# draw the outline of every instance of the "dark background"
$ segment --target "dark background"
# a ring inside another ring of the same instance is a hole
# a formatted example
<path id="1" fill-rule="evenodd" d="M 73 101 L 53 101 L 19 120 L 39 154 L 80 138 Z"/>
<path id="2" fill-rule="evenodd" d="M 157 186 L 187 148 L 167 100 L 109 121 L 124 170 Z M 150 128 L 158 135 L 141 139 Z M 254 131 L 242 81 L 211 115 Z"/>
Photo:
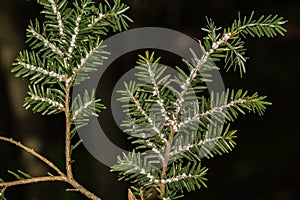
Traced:
<path id="1" fill-rule="evenodd" d="M 214 0 L 210 1 L 188 0 L 163 0 L 132 0 L 127 2 L 131 8 L 128 14 L 135 21 L 129 28 L 149 26 L 159 26 L 177 30 L 188 35 L 193 38 L 202 38 L 203 34 L 200 28 L 205 26 L 205 15 L 213 18 L 217 25 L 225 27 L 236 17 L 238 11 L 248 15 L 253 9 L 258 14 L 277 14 L 286 18 L 290 21 L 285 27 L 289 30 L 285 37 L 278 37 L 274 39 L 248 39 L 246 45 L 250 59 L 247 64 L 247 74 L 241 80 L 238 73 L 226 73 L 222 70 L 222 74 L 226 87 L 247 89 L 252 92 L 257 91 L 268 96 L 269 101 L 273 103 L 264 116 L 250 115 L 240 117 L 233 126 L 238 129 L 237 147 L 231 153 L 208 160 L 204 160 L 204 165 L 209 167 L 207 187 L 195 192 L 187 193 L 184 199 L 215 199 L 295 200 L 300 199 L 300 178 L 299 141 L 300 137 L 299 124 L 299 76 L 300 68 L 299 64 L 300 14 L 300 2 L 295 0 L 275 1 Z M 0 135 L 15 138 L 32 147 L 56 163 L 62 168 L 64 164 L 63 156 L 64 134 L 64 116 L 53 116 L 44 117 L 22 109 L 22 103 L 27 91 L 27 81 L 15 78 L 10 72 L 12 61 L 20 50 L 25 48 L 25 30 L 30 20 L 40 16 L 41 7 L 32 0 L 1 0 L 0 13 L 0 83 L 1 87 L 0 100 Z M 115 173 L 109 173 L 109 169 L 96 160 L 81 145 L 74 154 L 74 173 L 79 182 L 106 200 L 111 199 L 126 199 L 126 183 L 117 182 L 117 177 Z M 48 169 L 35 158 L 12 146 L 1 142 L 0 147 L 0 177 L 10 180 L 13 178 L 5 171 L 22 169 L 33 175 L 44 174 Z M 6 192 L 8 199 L 86 199 L 80 194 L 68 193 L 64 191 L 68 186 L 62 183 L 43 183 L 9 188 Z"/>

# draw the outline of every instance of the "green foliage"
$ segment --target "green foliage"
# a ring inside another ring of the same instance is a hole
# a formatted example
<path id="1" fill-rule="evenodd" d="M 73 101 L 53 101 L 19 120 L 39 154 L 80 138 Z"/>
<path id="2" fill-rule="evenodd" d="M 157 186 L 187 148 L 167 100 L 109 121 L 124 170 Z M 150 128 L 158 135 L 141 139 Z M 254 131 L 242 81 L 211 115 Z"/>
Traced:
<path id="1" fill-rule="evenodd" d="M 41 85 L 35 84 L 31 86 L 29 84 L 28 89 L 28 94 L 29 96 L 25 98 L 24 107 L 27 109 L 31 107 L 34 107 L 31 109 L 35 112 L 42 112 L 43 116 L 45 114 L 51 115 L 49 114 L 55 114 L 61 112 L 65 109 L 65 102 L 64 97 L 65 95 L 62 90 L 60 90 L 56 88 L 48 87 L 45 89 L 44 85 Z"/>
<path id="2" fill-rule="evenodd" d="M 13 64 L 14 68 L 10 71 L 15 72 L 17 77 L 25 78 L 29 78 L 28 95 L 25 99 L 24 106 L 27 109 L 31 108 L 35 112 L 39 112 L 48 115 L 72 111 L 67 116 L 72 123 L 76 122 L 77 127 L 72 129 L 72 138 L 77 130 L 75 129 L 86 125 L 90 116 L 97 116 L 101 109 L 105 108 L 95 96 L 95 91 L 86 91 L 82 96 L 78 95 L 72 103 L 70 97 L 71 87 L 89 78 L 89 73 L 95 70 L 95 62 L 100 65 L 106 57 L 105 46 L 102 45 L 102 37 L 106 36 L 110 31 L 122 31 L 128 27 L 127 22 L 131 21 L 124 13 L 129 7 L 124 4 L 119 0 L 114 0 L 114 5 L 110 5 L 107 1 L 96 6 L 92 0 L 74 1 L 72 7 L 68 7 L 69 2 L 66 0 L 59 1 L 53 0 L 41 0 L 37 2 L 45 8 L 41 13 L 45 15 L 46 21 L 41 23 L 37 20 L 31 21 L 26 34 L 28 38 L 26 42 L 29 44 L 30 50 L 21 51 Z M 89 57 L 93 54 L 97 54 L 96 60 Z M 78 142 L 77 145 L 72 145 L 71 151 L 78 146 Z"/>
<path id="3" fill-rule="evenodd" d="M 83 194 L 89 198 L 96 199 L 100 199 L 76 182 L 73 177 L 72 172 L 72 165 L 71 154 L 80 145 L 81 141 L 71 144 L 71 141 L 75 134 L 77 129 L 87 124 L 91 116 L 98 116 L 101 110 L 105 108 L 96 97 L 94 90 L 90 91 L 86 91 L 72 100 L 71 97 L 72 87 L 83 82 L 89 78 L 89 73 L 95 70 L 103 61 L 106 57 L 105 47 L 102 43 L 103 38 L 107 36 L 110 32 L 116 32 L 128 29 L 128 22 L 133 21 L 124 14 L 130 8 L 119 0 L 110 1 L 112 4 L 105 0 L 97 6 L 93 0 L 77 0 L 73 1 L 63 0 L 37 0 L 38 3 L 43 6 L 43 11 L 41 12 L 44 16 L 45 21 L 41 23 L 37 19 L 30 22 L 26 32 L 28 49 L 21 51 L 15 60 L 11 72 L 15 73 L 15 76 L 24 79 L 29 79 L 28 91 L 28 95 L 25 99 L 24 104 L 25 109 L 32 109 L 33 112 L 38 112 L 44 115 L 48 115 L 64 113 L 66 119 L 65 140 L 66 175 L 62 172 L 51 162 L 44 157 L 18 142 L 3 137 L 2 140 L 16 145 L 31 154 L 37 157 L 51 168 L 59 174 L 56 176 L 50 173 L 44 177 L 36 177 L 32 178 L 29 174 L 19 170 L 16 172 L 8 171 L 17 181 L 7 183 L 0 178 L 0 199 L 5 200 L 4 193 L 7 188 L 12 186 L 51 180 L 56 181 L 60 178 L 68 183 Z M 89 57 L 93 54 L 97 55 L 96 60 Z"/>
<path id="4" fill-rule="evenodd" d="M 23 172 L 24 171 L 19 170 L 16 172 L 14 172 L 10 170 L 8 170 L 8 174 L 9 173 L 14 176 L 17 180 L 29 179 L 33 177 L 27 173 Z"/>
<path id="5" fill-rule="evenodd" d="M 78 84 L 88 78 L 88 73 L 95 70 L 95 65 L 87 64 L 89 56 L 97 50 L 102 56 L 97 58 L 99 63 L 104 59 L 106 53 L 103 49 L 101 37 L 106 35 L 110 31 L 122 31 L 128 27 L 127 21 L 131 21 L 124 13 L 129 7 L 117 0 L 114 1 L 114 5 L 110 5 L 107 1 L 103 4 L 95 6 L 93 0 L 74 1 L 72 8 L 68 7 L 68 0 L 54 1 L 39 0 L 38 2 L 45 8 L 42 12 L 45 16 L 46 20 L 42 25 L 38 20 L 31 21 L 27 31 L 27 42 L 30 46 L 30 50 L 25 50 L 20 53 L 16 60 L 12 72 L 16 73 L 16 77 L 29 78 L 30 82 L 28 96 L 25 100 L 24 106 L 26 109 L 31 108 L 35 112 L 40 112 L 43 114 L 55 114 L 63 111 L 70 105 L 65 105 L 70 101 L 65 98 L 70 98 L 67 94 L 69 90 L 75 83 Z M 97 105 L 95 112 L 98 112 L 104 107 L 92 96 L 93 105 Z M 81 98 L 86 99 L 89 93 L 85 92 L 84 97 L 78 97 L 76 103 L 82 103 Z M 73 102 L 72 107 L 76 107 Z"/>
<path id="6" fill-rule="evenodd" d="M 0 187 L 0 200 L 7 200 L 4 195 L 3 193 L 4 193 L 3 189 L 4 188 Z M 4 180 L 0 178 L 0 183 L 4 183 Z"/>
<path id="7" fill-rule="evenodd" d="M 241 75 L 246 72 L 245 63 L 247 59 L 244 39 L 248 36 L 255 37 L 274 37 L 278 35 L 284 35 L 286 31 L 282 25 L 286 23 L 283 18 L 276 15 L 262 16 L 258 19 L 254 19 L 254 12 L 248 17 L 238 17 L 230 27 L 222 30 L 214 24 L 213 20 L 207 18 L 208 26 L 202 29 L 208 34 L 199 45 L 204 54 L 199 57 L 191 49 L 192 61 L 183 60 L 183 64 L 188 70 L 183 67 L 176 67 L 178 73 L 175 77 L 167 73 L 167 67 L 159 64 L 160 58 L 156 58 L 154 54 L 148 52 L 143 56 L 139 56 L 136 68 L 138 72 L 136 76 L 139 82 L 131 81 L 124 84 L 124 90 L 119 91 L 124 110 L 128 114 L 122 125 L 130 135 L 129 139 L 134 143 L 134 148 L 130 153 L 118 156 L 117 163 L 110 170 L 120 172 L 119 180 L 131 181 L 133 194 L 142 200 L 149 199 L 152 193 L 148 191 L 152 189 L 157 190 L 159 199 L 167 200 L 182 198 L 185 191 L 193 191 L 206 186 L 206 175 L 208 170 L 202 163 L 203 158 L 209 158 L 229 152 L 235 147 L 236 130 L 231 130 L 230 125 L 241 114 L 248 112 L 254 112 L 262 115 L 270 103 L 265 100 L 266 96 L 260 96 L 256 93 L 249 95 L 247 91 L 230 89 L 221 93 L 212 92 L 207 96 L 206 81 L 213 81 L 211 70 L 216 68 L 213 61 L 223 61 L 225 69 L 239 69 Z M 96 97 L 94 89 L 77 96 L 71 101 L 71 91 L 73 86 L 81 83 L 89 78 L 89 73 L 95 70 L 96 63 L 101 64 L 108 54 L 105 50 L 102 40 L 110 31 L 114 32 L 126 30 L 131 20 L 124 14 L 128 7 L 119 0 L 114 0 L 113 6 L 107 1 L 96 6 L 92 0 L 81 0 L 73 1 L 72 5 L 66 0 L 37 0 L 45 8 L 42 12 L 47 20 L 41 24 L 38 20 L 31 21 L 26 33 L 29 49 L 21 51 L 13 64 L 12 72 L 19 78 L 29 78 L 28 94 L 24 102 L 24 108 L 46 115 L 64 113 L 66 117 L 66 159 L 70 161 L 66 163 L 67 176 L 60 174 L 69 183 L 73 181 L 70 156 L 76 147 L 80 146 L 81 141 L 68 145 L 68 139 L 72 139 L 77 129 L 88 124 L 90 116 L 97 116 L 104 107 Z M 19 170 L 17 172 L 7 171 L 18 180 L 32 179 L 31 175 Z M 7 187 L 1 187 L 0 199 L 5 200 L 3 193 Z M 47 165 L 60 172 L 53 164 L 46 160 Z M 0 178 L 0 184 L 5 182 Z M 56 177 L 49 173 L 49 177 Z"/>
<path id="8" fill-rule="evenodd" d="M 91 94 L 90 95 L 86 89 L 82 98 L 79 94 L 73 99 L 73 100 L 71 108 L 72 114 L 72 118 L 71 116 L 72 121 L 76 122 L 76 127 L 80 127 L 88 123 L 89 119 L 92 115 L 97 117 L 101 110 L 105 108 L 103 104 L 100 103 L 101 99 L 96 99 L 95 94 L 95 90 L 92 90 Z"/>
<path id="9" fill-rule="evenodd" d="M 199 43 L 203 54 L 200 58 L 192 51 L 193 61 L 183 61 L 189 72 L 177 66 L 178 75 L 172 76 L 166 72 L 167 67 L 159 64 L 160 58 L 156 58 L 154 53 L 146 52 L 144 56 L 140 55 L 135 68 L 139 71 L 135 74 L 138 80 L 124 83 L 124 89 L 119 92 L 121 96 L 118 100 L 123 103 L 124 111 L 127 115 L 127 119 L 123 121 L 122 125 L 130 135 L 129 138 L 134 145 L 134 149 L 129 153 L 118 156 L 116 165 L 112 166 L 111 171 L 119 171 L 119 179 L 131 182 L 134 195 L 142 200 L 147 199 L 147 189 L 154 188 L 159 193 L 158 198 L 165 200 L 180 198 L 185 191 L 193 191 L 205 186 L 207 168 L 202 166 L 202 158 L 209 158 L 229 152 L 235 147 L 236 130 L 230 130 L 230 124 L 241 114 L 252 112 L 262 115 L 270 103 L 265 100 L 267 96 L 260 96 L 256 93 L 248 95 L 248 91 L 228 89 L 223 93 L 211 92 L 207 97 L 205 82 L 214 80 L 209 70 L 215 69 L 213 62 L 223 60 L 224 68 L 239 68 L 241 76 L 245 72 L 246 52 L 244 39 L 248 36 L 255 37 L 283 35 L 286 30 L 282 26 L 285 22 L 282 17 L 270 15 L 266 17 L 261 16 L 258 20 L 254 19 L 254 11 L 249 17 L 239 18 L 233 22 L 232 26 L 219 33 L 221 28 L 216 27 L 213 21 L 209 18 L 207 27 L 203 29 L 208 34 L 203 40 L 203 46 Z"/>
<path id="10" fill-rule="evenodd" d="M 7 200 L 4 195 L 1 195 L 0 198 L 0 200 Z"/>
<path id="11" fill-rule="evenodd" d="M 206 50 L 210 49 L 213 50 L 211 53 L 212 58 L 217 61 L 221 58 L 225 58 L 225 63 L 224 67 L 228 70 L 233 67 L 235 71 L 238 67 L 241 75 L 246 72 L 245 63 L 247 59 L 245 56 L 246 49 L 244 46 L 245 43 L 243 39 L 248 35 L 252 37 L 261 37 L 265 36 L 270 38 L 274 37 L 278 35 L 284 35 L 286 29 L 282 25 L 288 22 L 282 18 L 284 17 L 279 17 L 276 15 L 268 15 L 266 18 L 263 14 L 259 19 L 254 19 L 254 10 L 249 17 L 246 16 L 242 18 L 239 13 L 238 19 L 234 20 L 234 21 L 230 27 L 224 29 L 223 32 L 217 32 L 221 30 L 221 27 L 216 27 L 212 19 L 207 19 L 208 24 L 206 28 L 202 28 L 203 31 L 207 32 L 207 35 L 204 39 L 204 46 Z"/>

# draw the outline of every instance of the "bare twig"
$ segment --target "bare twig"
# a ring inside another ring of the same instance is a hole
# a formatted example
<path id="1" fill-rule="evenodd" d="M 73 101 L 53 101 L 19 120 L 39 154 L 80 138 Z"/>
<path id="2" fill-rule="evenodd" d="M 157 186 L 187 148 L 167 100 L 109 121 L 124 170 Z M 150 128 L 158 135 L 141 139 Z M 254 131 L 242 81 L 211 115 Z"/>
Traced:
<path id="1" fill-rule="evenodd" d="M 59 181 L 63 182 L 67 180 L 64 177 L 60 176 L 42 176 L 40 177 L 34 177 L 29 179 L 15 180 L 17 181 L 6 182 L 0 183 L 0 187 L 6 188 L 19 185 L 24 185 L 33 183 L 44 182 Z"/>
<path id="2" fill-rule="evenodd" d="M 46 164 L 51 168 L 57 172 L 60 176 L 64 176 L 64 173 L 60 170 L 50 161 L 46 158 L 35 151 L 31 148 L 28 147 L 24 145 L 20 142 L 18 142 L 12 139 L 13 138 L 8 138 L 0 136 L 0 140 L 13 144 L 19 147 L 32 155 L 36 157 Z"/>
<path id="3" fill-rule="evenodd" d="M 71 126 L 72 122 L 71 120 L 70 101 L 70 95 L 71 85 L 66 85 L 66 91 L 65 104 L 65 108 L 64 113 L 65 111 L 66 122 L 65 127 L 66 125 L 65 136 L 65 154 L 66 170 L 68 178 L 73 179 L 72 168 L 70 152 L 71 142 Z"/>
<path id="4" fill-rule="evenodd" d="M 13 144 L 29 153 L 30 154 L 36 157 L 40 160 L 58 173 L 58 176 L 44 176 L 36 177 L 8 182 L 4 182 L 0 183 L 0 188 L 2 188 L 0 192 L 2 196 L 3 195 L 6 189 L 13 186 L 29 184 L 33 183 L 46 182 L 54 182 L 52 181 L 64 182 L 68 183 L 75 188 L 73 189 L 69 189 L 66 191 L 77 191 L 81 193 L 87 197 L 88 198 L 94 200 L 102 200 L 94 194 L 89 191 L 81 185 L 71 177 L 67 175 L 66 175 L 60 170 L 50 161 L 46 158 L 33 150 L 33 149 L 26 146 L 19 142 L 12 139 L 13 138 L 8 138 L 0 136 L 0 140 L 3 141 Z M 71 169 L 71 163 L 68 163 L 69 169 Z"/>

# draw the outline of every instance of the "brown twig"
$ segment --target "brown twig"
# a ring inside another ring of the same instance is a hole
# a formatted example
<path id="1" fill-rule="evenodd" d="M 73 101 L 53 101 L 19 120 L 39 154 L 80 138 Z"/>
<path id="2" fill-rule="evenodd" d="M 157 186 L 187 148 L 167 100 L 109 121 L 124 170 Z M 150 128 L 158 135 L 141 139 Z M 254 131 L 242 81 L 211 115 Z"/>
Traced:
<path id="1" fill-rule="evenodd" d="M 51 168 L 57 172 L 60 176 L 65 176 L 63 172 L 56 167 L 53 163 L 46 158 L 35 151 L 31 148 L 28 147 L 24 145 L 20 142 L 18 142 L 12 139 L 13 138 L 8 138 L 0 136 L 0 140 L 13 144 L 24 150 L 30 154 L 31 154 L 39 159 L 46 164 Z"/>
<path id="2" fill-rule="evenodd" d="M 66 175 L 60 170 L 50 161 L 46 158 L 33 150 L 33 149 L 26 146 L 21 143 L 16 141 L 11 138 L 8 138 L 0 136 L 0 140 L 3 141 L 13 144 L 22 149 L 41 160 L 43 163 L 47 164 L 47 165 L 58 173 L 58 176 L 44 176 L 36 177 L 8 182 L 4 182 L 0 183 L 0 188 L 2 188 L 0 192 L 2 196 L 6 189 L 13 186 L 29 184 L 33 183 L 46 182 L 51 182 L 56 181 L 69 183 L 70 185 L 74 187 L 74 189 L 71 189 L 73 191 L 77 191 L 81 193 L 87 197 L 88 198 L 94 200 L 102 200 L 94 194 L 89 191 L 72 178 L 67 175 Z M 70 162 L 69 165 L 71 165 Z"/>
<path id="3" fill-rule="evenodd" d="M 73 179 L 67 179 L 66 182 L 67 182 L 75 188 L 76 189 L 72 191 L 77 191 L 81 193 L 87 197 L 88 198 L 92 200 L 100 200 L 102 199 L 98 197 L 94 194 L 85 188 L 76 181 Z"/>
<path id="4" fill-rule="evenodd" d="M 70 102 L 70 97 L 71 85 L 66 85 L 66 89 L 65 106 L 65 111 L 64 109 L 66 121 L 65 127 L 66 125 L 65 132 L 65 154 L 66 170 L 68 178 L 73 179 L 72 168 L 70 152 L 71 142 L 71 127 L 72 123 L 71 119 Z"/>
<path id="5" fill-rule="evenodd" d="M 19 185 L 24 185 L 33 183 L 44 182 L 59 181 L 64 182 L 67 180 L 64 177 L 60 176 L 43 176 L 39 177 L 34 177 L 29 179 L 15 180 L 17 181 L 6 182 L 0 183 L 0 187 L 6 188 Z"/>
<path id="6" fill-rule="evenodd" d="M 168 166 L 170 158 L 171 145 L 173 141 L 175 132 L 172 127 L 173 126 L 170 126 L 171 132 L 169 136 L 168 140 L 166 144 L 166 150 L 164 154 L 164 159 L 162 165 L 161 179 L 162 179 L 166 178 L 167 174 Z M 165 183 L 161 183 L 159 186 L 161 191 L 160 196 L 163 197 L 164 197 L 166 190 L 166 185 Z"/>

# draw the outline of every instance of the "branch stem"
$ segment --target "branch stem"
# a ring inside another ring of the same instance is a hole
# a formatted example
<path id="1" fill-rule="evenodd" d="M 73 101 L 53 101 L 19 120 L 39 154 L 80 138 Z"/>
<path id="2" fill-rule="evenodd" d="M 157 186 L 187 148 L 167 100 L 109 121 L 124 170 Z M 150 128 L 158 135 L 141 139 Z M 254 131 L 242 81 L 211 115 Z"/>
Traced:
<path id="1" fill-rule="evenodd" d="M 36 157 L 42 161 L 44 163 L 57 172 L 60 176 L 64 176 L 64 173 L 60 170 L 50 161 L 46 158 L 35 151 L 31 148 L 28 147 L 24 145 L 20 142 L 18 142 L 12 139 L 13 138 L 8 138 L 0 136 L 0 140 L 13 144 L 29 153 L 30 154 Z"/>
<path id="2" fill-rule="evenodd" d="M 22 185 L 34 183 L 43 182 L 59 181 L 63 182 L 66 181 L 66 178 L 62 176 L 43 176 L 39 177 L 34 177 L 29 179 L 15 180 L 17 181 L 6 182 L 0 183 L 0 187 L 6 188 L 19 185 Z"/>
<path id="3" fill-rule="evenodd" d="M 161 180 L 165 179 L 167 175 L 168 166 L 170 158 L 170 154 L 173 141 L 175 132 L 172 127 L 170 124 L 171 133 L 166 144 L 166 150 L 164 154 L 164 160 L 162 162 L 163 167 L 162 168 L 161 176 Z M 159 188 L 160 186 L 161 193 L 161 197 L 163 197 L 165 196 L 166 188 L 166 183 L 160 183 Z"/>
<path id="4" fill-rule="evenodd" d="M 64 182 L 68 183 L 74 187 L 74 188 L 75 189 L 71 191 L 77 191 L 81 193 L 87 197 L 88 198 L 94 200 L 102 200 L 94 194 L 89 191 L 81 185 L 76 181 L 74 180 L 73 176 L 67 175 L 66 175 L 60 170 L 50 161 L 46 158 L 33 150 L 33 149 L 26 146 L 19 142 L 12 139 L 13 138 L 8 138 L 0 136 L 0 140 L 9 143 L 13 144 L 39 159 L 44 163 L 54 170 L 58 173 L 58 176 L 46 176 L 34 177 L 29 179 L 25 179 L 8 182 L 4 182 L 0 183 L 0 197 L 4 193 L 6 189 L 13 186 L 29 184 L 33 183 L 46 182 L 50 182 L 57 181 Z M 69 163 L 67 169 L 71 170 L 71 163 Z"/>
<path id="5" fill-rule="evenodd" d="M 98 197 L 94 194 L 85 188 L 72 178 L 73 179 L 67 179 L 67 181 L 65 182 L 67 182 L 75 188 L 75 190 L 79 191 L 81 193 L 87 197 L 88 198 L 92 200 L 100 200 L 102 199 Z"/>
<path id="6" fill-rule="evenodd" d="M 232 36 L 233 33 L 226 33 L 217 41 L 213 43 L 211 49 L 210 49 L 203 54 L 201 58 L 198 62 L 196 66 L 192 69 L 189 76 L 184 84 L 182 88 L 182 90 L 179 96 L 175 113 L 175 116 L 178 117 L 180 112 L 182 108 L 182 106 L 185 100 L 184 97 L 188 91 L 189 88 L 191 84 L 196 77 L 197 73 L 199 73 L 202 67 L 209 59 L 212 54 L 218 49 L 221 44 L 226 43 L 228 39 Z M 177 118 L 173 120 L 177 122 Z"/>
<path id="7" fill-rule="evenodd" d="M 70 95 L 71 85 L 67 85 L 66 88 L 65 107 L 65 111 L 64 109 L 66 121 L 65 139 L 65 154 L 66 170 L 67 176 L 69 179 L 73 179 L 72 167 L 71 160 L 70 152 L 71 142 L 71 126 L 72 124 L 70 106 Z"/>

